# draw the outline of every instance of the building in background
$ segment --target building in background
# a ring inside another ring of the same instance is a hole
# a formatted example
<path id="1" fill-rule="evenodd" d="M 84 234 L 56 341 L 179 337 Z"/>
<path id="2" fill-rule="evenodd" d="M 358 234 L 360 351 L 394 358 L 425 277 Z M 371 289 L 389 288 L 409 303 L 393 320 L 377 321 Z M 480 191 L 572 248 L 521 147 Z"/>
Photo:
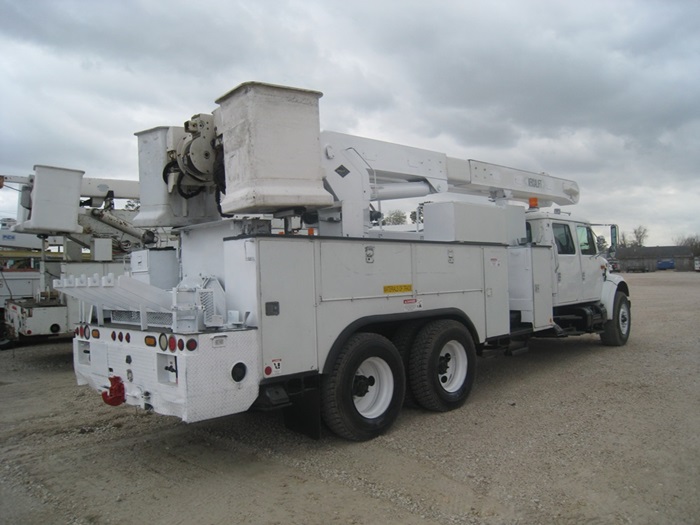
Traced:
<path id="1" fill-rule="evenodd" d="M 648 272 L 660 270 L 694 271 L 694 255 L 691 247 L 685 246 L 657 246 L 655 247 L 618 247 L 616 254 L 617 259 L 620 265 L 620 271 L 625 272 Z"/>

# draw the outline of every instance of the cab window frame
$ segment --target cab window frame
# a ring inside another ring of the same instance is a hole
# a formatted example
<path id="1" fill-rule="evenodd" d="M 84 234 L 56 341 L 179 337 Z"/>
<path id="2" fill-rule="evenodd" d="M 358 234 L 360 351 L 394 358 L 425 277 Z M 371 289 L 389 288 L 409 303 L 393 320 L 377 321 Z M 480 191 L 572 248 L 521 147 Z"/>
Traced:
<path id="1" fill-rule="evenodd" d="M 574 241 L 569 224 L 564 222 L 552 222 L 552 231 L 554 238 L 557 251 L 559 255 L 576 255 L 576 244 Z"/>
<path id="2" fill-rule="evenodd" d="M 585 225 L 577 225 L 576 227 L 579 246 L 582 255 L 597 255 L 597 244 L 591 228 Z"/>

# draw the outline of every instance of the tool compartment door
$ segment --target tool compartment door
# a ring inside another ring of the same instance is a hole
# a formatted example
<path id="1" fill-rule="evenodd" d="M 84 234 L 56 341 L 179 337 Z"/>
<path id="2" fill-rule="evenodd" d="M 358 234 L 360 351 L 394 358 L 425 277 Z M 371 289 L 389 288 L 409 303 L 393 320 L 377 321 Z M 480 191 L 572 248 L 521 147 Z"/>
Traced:
<path id="1" fill-rule="evenodd" d="M 508 283 L 508 255 L 506 247 L 489 247 L 484 249 L 484 295 L 486 319 L 486 337 L 493 337 L 508 334 L 510 330 Z"/>
<path id="2" fill-rule="evenodd" d="M 259 321 L 263 359 L 262 368 L 266 372 L 263 377 L 268 378 L 313 370 L 317 369 L 314 250 L 313 242 L 303 239 L 259 239 L 258 244 L 260 311 Z"/>

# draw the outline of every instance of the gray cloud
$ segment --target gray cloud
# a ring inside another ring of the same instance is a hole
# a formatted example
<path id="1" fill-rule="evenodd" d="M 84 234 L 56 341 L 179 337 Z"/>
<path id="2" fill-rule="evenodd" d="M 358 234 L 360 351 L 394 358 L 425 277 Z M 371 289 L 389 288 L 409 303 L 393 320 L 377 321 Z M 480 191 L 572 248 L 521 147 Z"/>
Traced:
<path id="1" fill-rule="evenodd" d="M 628 230 L 643 222 L 650 228 L 650 243 L 669 243 L 674 236 L 700 232 L 695 203 L 697 198 L 700 130 L 700 35 L 696 29 L 700 4 L 688 2 L 624 1 L 620 2 L 499 1 L 488 3 L 445 1 L 431 4 L 410 0 L 397 5 L 391 2 L 283 1 L 258 0 L 183 2 L 64 0 L 0 1 L 0 89 L 4 98 L 0 107 L 0 173 L 28 173 L 34 163 L 48 163 L 84 169 L 92 176 L 136 177 L 136 146 L 133 132 L 155 126 L 179 124 L 194 113 L 213 110 L 215 99 L 242 81 L 259 80 L 322 90 L 322 127 L 471 157 L 576 179 L 582 187 L 581 212 L 619 223 Z M 0 212 L 13 208 L 14 195 L 0 191 Z"/>

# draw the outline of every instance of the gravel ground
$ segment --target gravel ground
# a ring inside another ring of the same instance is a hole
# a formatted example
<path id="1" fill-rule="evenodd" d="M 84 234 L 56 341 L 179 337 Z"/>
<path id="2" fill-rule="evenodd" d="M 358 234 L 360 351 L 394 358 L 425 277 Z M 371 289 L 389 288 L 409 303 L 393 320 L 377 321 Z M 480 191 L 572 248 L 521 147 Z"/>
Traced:
<path id="1" fill-rule="evenodd" d="M 75 385 L 70 344 L 50 344 L 0 352 L 0 523 L 17 524 L 201 523 L 290 524 L 365 524 L 698 523 L 700 512 L 700 369 L 700 273 L 662 273 L 627 275 L 632 291 L 632 337 L 625 348 L 604 348 L 596 337 L 533 341 L 527 354 L 480 360 L 474 391 L 463 409 L 441 415 L 406 408 L 390 432 L 368 443 L 349 443 L 326 432 L 318 442 L 285 430 L 279 414 L 250 413 L 192 425 L 127 407 L 109 408 L 94 391 Z"/>

